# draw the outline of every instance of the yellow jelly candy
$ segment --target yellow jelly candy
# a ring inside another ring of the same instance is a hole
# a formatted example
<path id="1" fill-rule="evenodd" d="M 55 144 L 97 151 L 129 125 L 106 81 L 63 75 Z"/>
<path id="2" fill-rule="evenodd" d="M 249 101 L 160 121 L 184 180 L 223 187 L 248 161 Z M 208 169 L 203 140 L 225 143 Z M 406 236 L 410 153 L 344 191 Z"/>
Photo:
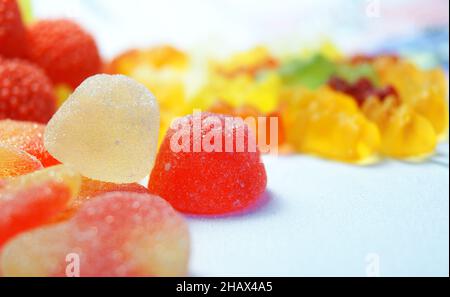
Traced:
<path id="1" fill-rule="evenodd" d="M 442 70 L 438 69 L 427 71 L 420 69 L 413 64 L 403 60 L 395 59 L 391 57 L 382 57 L 374 60 L 374 65 L 380 77 L 382 84 L 389 85 L 393 85 L 398 92 L 402 101 L 412 106 L 413 109 L 430 121 L 439 137 L 445 136 L 448 132 L 449 116 L 448 104 L 446 100 L 447 96 L 447 81 Z"/>
<path id="2" fill-rule="evenodd" d="M 287 141 L 293 145 L 297 151 L 318 155 L 327 158 L 350 162 L 362 163 L 367 162 L 376 155 L 380 144 L 380 137 L 378 127 L 365 118 L 352 98 L 344 94 L 336 92 L 326 86 L 316 91 L 310 91 L 298 88 L 285 90 L 282 97 L 283 101 L 283 117 Z"/>
<path id="3" fill-rule="evenodd" d="M 378 125 L 381 135 L 381 153 L 388 156 L 399 158 L 407 158 L 424 156 L 433 152 L 436 146 L 437 138 L 432 124 L 424 117 L 419 114 L 408 104 L 400 103 L 399 99 L 393 96 L 391 96 L 383 100 L 376 97 L 372 97 L 366 100 L 362 106 L 362 110 L 367 117 Z"/>

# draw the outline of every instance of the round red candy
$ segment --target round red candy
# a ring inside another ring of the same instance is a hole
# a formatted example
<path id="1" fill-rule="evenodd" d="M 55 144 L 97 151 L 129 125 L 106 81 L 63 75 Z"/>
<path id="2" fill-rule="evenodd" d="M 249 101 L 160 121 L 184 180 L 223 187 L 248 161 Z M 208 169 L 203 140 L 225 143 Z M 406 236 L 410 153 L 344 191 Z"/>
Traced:
<path id="1" fill-rule="evenodd" d="M 149 190 L 170 202 L 174 208 L 184 213 L 212 215 L 223 214 L 242 210 L 256 203 L 266 189 L 267 180 L 265 168 L 260 158 L 260 152 L 251 145 L 254 137 L 248 127 L 241 121 L 234 121 L 232 125 L 226 125 L 225 116 L 208 113 L 202 113 L 196 122 L 196 116 L 188 116 L 179 120 L 177 129 L 169 129 L 159 151 L 154 168 L 151 174 L 149 184 Z M 178 151 L 180 145 L 184 145 L 182 151 Z M 212 145 L 215 149 L 210 153 Z M 201 143 L 200 151 L 197 144 Z M 230 143 L 233 147 L 230 153 Z M 193 146 L 196 139 L 197 146 Z M 244 143 L 243 147 L 238 145 Z"/>

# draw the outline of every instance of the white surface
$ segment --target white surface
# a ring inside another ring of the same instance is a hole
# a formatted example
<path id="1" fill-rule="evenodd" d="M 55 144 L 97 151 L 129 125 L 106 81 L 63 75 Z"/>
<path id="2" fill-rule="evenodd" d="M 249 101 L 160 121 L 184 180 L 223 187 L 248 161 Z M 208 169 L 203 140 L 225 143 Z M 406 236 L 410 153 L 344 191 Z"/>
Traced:
<path id="1" fill-rule="evenodd" d="M 269 202 L 250 214 L 216 219 L 189 218 L 192 237 L 191 274 L 195 276 L 255 276 L 366 275 L 367 255 L 378 254 L 381 275 L 449 275 L 449 168 L 435 163 L 411 164 L 388 160 L 371 167 L 359 167 L 330 162 L 307 156 L 279 157 L 264 157 L 268 175 Z M 407 13 L 399 4 L 409 1 L 381 1 L 381 15 L 377 18 L 369 18 L 365 13 L 366 0 L 356 1 L 265 1 L 245 0 L 189 1 L 180 0 L 160 1 L 136 0 L 130 1 L 114 0 L 35 0 L 37 15 L 44 17 L 70 16 L 81 22 L 95 34 L 104 55 L 109 58 L 127 48 L 168 42 L 191 49 L 206 46 L 216 54 L 222 51 L 248 47 L 260 42 L 268 42 L 279 47 L 298 50 L 309 41 L 317 41 L 322 36 L 332 36 L 337 43 L 345 49 L 367 48 L 376 43 L 390 30 L 397 34 L 412 31 L 420 18 L 421 25 L 431 20 L 415 15 L 421 12 L 425 16 L 436 15 L 435 5 L 427 5 L 425 10 L 410 7 L 413 13 Z M 448 164 L 448 143 L 439 147 L 443 154 L 439 158 Z M 440 14 L 444 22 L 448 22 L 448 9 Z"/>
<path id="2" fill-rule="evenodd" d="M 370 254 L 378 254 L 381 276 L 449 276 L 449 168 L 435 163 L 412 164 L 388 160 L 372 167 L 360 167 L 330 162 L 306 156 L 286 157 L 265 156 L 264 160 L 268 174 L 268 188 L 271 198 L 267 204 L 246 215 L 216 219 L 190 218 L 193 246 L 191 270 L 193 276 L 268 276 L 365 276 Z M 439 147 L 445 156 L 440 158 L 448 163 L 448 144 Z"/>

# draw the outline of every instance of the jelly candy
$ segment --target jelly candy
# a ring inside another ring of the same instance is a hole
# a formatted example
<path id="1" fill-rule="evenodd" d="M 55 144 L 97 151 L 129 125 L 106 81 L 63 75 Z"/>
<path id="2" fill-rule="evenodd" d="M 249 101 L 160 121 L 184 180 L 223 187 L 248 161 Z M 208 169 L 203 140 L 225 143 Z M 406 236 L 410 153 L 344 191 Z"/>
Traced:
<path id="1" fill-rule="evenodd" d="M 0 56 L 11 58 L 22 58 L 26 57 L 27 39 L 26 29 L 21 16 L 18 4 L 16 0 L 0 0 Z"/>
<path id="2" fill-rule="evenodd" d="M 254 136 L 245 124 L 237 121 L 225 126 L 225 116 L 208 113 L 201 113 L 188 116 L 177 120 L 172 127 L 179 126 L 169 130 L 160 148 L 155 165 L 150 177 L 149 190 L 170 202 L 173 207 L 182 212 L 196 214 L 223 214 L 244 209 L 256 202 L 265 190 L 267 180 L 264 166 L 260 159 L 260 154 L 256 147 L 253 152 L 251 144 L 254 140 Z M 178 136 L 187 141 L 183 145 L 183 150 L 174 149 L 173 144 L 178 142 Z M 214 150 L 206 147 L 211 144 L 210 134 L 214 133 Z M 196 147 L 199 142 L 203 142 L 202 147 Z M 244 146 L 239 148 L 239 142 Z"/>
<path id="3" fill-rule="evenodd" d="M 96 74 L 101 71 L 102 61 L 94 38 L 77 23 L 68 19 L 53 19 L 49 20 L 40 20 L 32 24 L 28 30 L 29 50 L 29 59 L 43 68 L 55 85 L 63 84 L 75 88 L 84 80 L 88 77 Z"/>
<path id="4" fill-rule="evenodd" d="M 381 88 L 376 88 L 367 78 L 361 78 L 353 84 L 349 83 L 344 80 L 334 76 L 328 83 L 334 89 L 352 96 L 358 103 L 367 118 L 377 124 L 381 134 L 381 145 L 380 149 L 382 154 L 393 157 L 400 158 L 419 157 L 433 152 L 437 143 L 436 136 L 432 126 L 427 119 L 419 114 L 409 105 L 401 102 L 401 99 L 396 90 L 392 86 L 388 86 Z"/>
<path id="5" fill-rule="evenodd" d="M 0 246 L 15 235 L 48 222 L 61 211 L 65 209 L 70 202 L 78 193 L 80 182 L 80 176 L 68 169 L 62 166 L 56 166 L 51 168 L 39 171 L 26 175 L 6 180 L 0 188 Z"/>
<path id="6" fill-rule="evenodd" d="M 389 96 L 392 96 L 398 98 L 398 94 L 394 87 L 390 86 L 390 85 L 382 88 L 378 88 L 373 84 L 371 80 L 365 77 L 361 77 L 353 82 L 349 82 L 346 80 L 336 76 L 332 76 L 328 82 L 328 84 L 331 88 L 335 90 L 346 94 L 353 97 L 357 102 L 359 106 L 363 105 L 366 100 L 374 96 L 382 100 L 383 100 Z"/>
<path id="7" fill-rule="evenodd" d="M 4 248 L 0 258 L 1 268 L 5 276 L 70 276 L 77 272 L 75 268 L 70 266 L 66 259 L 79 260 L 79 270 L 80 276 L 182 276 L 186 274 L 189 251 L 189 236 L 187 226 L 181 216 L 176 213 L 168 203 L 158 197 L 146 194 L 114 192 L 101 195 L 83 205 L 81 209 L 69 221 L 41 228 L 19 236 L 7 244 Z"/>
<path id="8" fill-rule="evenodd" d="M 316 91 L 311 91 L 299 88 L 286 89 L 283 94 L 283 104 L 282 111 L 287 140 L 297 151 L 314 154 L 328 158 L 357 163 L 372 161 L 379 148 L 380 140 L 379 130 L 376 125 L 365 118 L 355 102 L 350 96 L 334 91 L 326 86 Z"/>
<path id="9" fill-rule="evenodd" d="M 25 152 L 24 152 L 12 147 L 6 146 L 0 143 L 0 178 L 11 177 L 27 174 L 43 168 L 41 163 L 34 157 Z"/>
<path id="10" fill-rule="evenodd" d="M 122 192 L 145 193 L 149 193 L 148 189 L 141 185 L 136 183 L 126 184 L 119 184 L 103 182 L 94 180 L 84 177 L 82 177 L 82 180 L 79 194 L 77 196 L 71 203 L 69 207 L 63 212 L 55 218 L 55 221 L 62 221 L 67 219 L 74 215 L 77 210 L 85 203 L 95 197 L 105 193 L 112 192 Z"/>
<path id="11" fill-rule="evenodd" d="M 0 58 L 0 120 L 9 119 L 47 123 L 56 110 L 56 97 L 54 93 L 53 86 L 51 82 L 42 69 L 30 62 L 18 59 L 4 59 Z"/>
<path id="12" fill-rule="evenodd" d="M 447 136 L 449 121 L 449 111 L 446 99 L 448 95 L 447 87 L 448 83 L 444 73 L 439 69 L 435 69 L 427 71 L 420 69 L 413 64 L 404 60 L 387 57 L 378 57 L 373 63 L 380 77 L 382 83 L 388 85 L 393 85 L 398 92 L 402 102 L 406 103 L 413 107 L 415 111 L 426 118 L 433 126 L 437 135 L 441 137 Z"/>
<path id="13" fill-rule="evenodd" d="M 51 155 L 63 163 L 69 165 L 86 177 L 107 182 L 126 183 L 139 181 L 147 175 L 153 165 L 157 147 L 157 138 L 159 130 L 159 110 L 157 102 L 151 93 L 142 85 L 127 77 L 120 75 L 97 75 L 88 79 L 80 85 L 49 122 L 46 128 L 44 138 L 45 146 Z"/>
<path id="14" fill-rule="evenodd" d="M 0 142 L 14 147 L 24 151 L 37 158 L 41 162 L 44 167 L 47 167 L 59 164 L 59 162 L 52 157 L 47 151 L 44 146 L 43 136 L 44 136 L 45 125 L 29 122 L 25 122 L 9 120 L 2 120 L 0 123 Z"/>
<path id="15" fill-rule="evenodd" d="M 398 98 L 391 96 L 383 100 L 377 97 L 372 97 L 365 101 L 362 107 L 362 110 L 368 119 L 376 123 L 380 129 L 381 135 L 381 153 L 388 156 L 399 158 L 404 158 L 421 157 L 432 153 L 435 149 L 437 142 L 436 134 L 432 125 L 427 119 L 419 114 L 409 105 L 400 103 Z"/>

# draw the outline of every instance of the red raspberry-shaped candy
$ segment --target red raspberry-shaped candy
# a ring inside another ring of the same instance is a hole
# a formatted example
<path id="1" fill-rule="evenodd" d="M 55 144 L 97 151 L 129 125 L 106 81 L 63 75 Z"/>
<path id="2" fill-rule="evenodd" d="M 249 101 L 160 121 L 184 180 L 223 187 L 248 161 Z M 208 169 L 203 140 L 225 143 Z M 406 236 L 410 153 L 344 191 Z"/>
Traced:
<path id="1" fill-rule="evenodd" d="M 5 119 L 10 119 L 26 121 L 32 121 L 42 123 L 47 123 L 54 113 L 56 109 L 56 98 L 53 90 L 53 86 L 51 82 L 42 70 L 38 67 L 26 61 L 15 59 L 14 60 L 0 59 L 0 120 Z"/>
<path id="2" fill-rule="evenodd" d="M 265 168 L 260 159 L 260 152 L 256 149 L 252 151 L 251 141 L 254 137 L 248 127 L 242 122 L 236 121 L 231 125 L 226 125 L 224 116 L 208 113 L 202 113 L 200 117 L 201 130 L 197 130 L 200 124 L 196 124 L 195 115 L 186 117 L 179 120 L 181 129 L 169 129 L 159 151 L 154 168 L 150 176 L 149 187 L 150 191 L 169 201 L 173 207 L 182 212 L 196 214 L 224 214 L 241 210 L 255 203 L 265 190 L 267 181 Z M 189 150 L 178 151 L 177 147 L 183 140 L 189 140 Z M 198 141 L 203 142 L 201 150 L 195 149 L 194 140 L 198 145 Z M 211 148 L 209 144 L 213 144 L 215 148 L 211 153 Z M 227 144 L 231 144 L 231 152 Z"/>
<path id="3" fill-rule="evenodd" d="M 24 57 L 26 53 L 27 46 L 26 45 L 27 38 L 26 37 L 26 30 L 22 20 L 18 6 L 16 0 L 0 0 L 0 55 L 10 58 L 15 57 Z"/>
<path id="4" fill-rule="evenodd" d="M 76 23 L 72 21 L 63 19 L 57 20 L 47 20 L 41 21 L 32 26 L 29 31 L 30 55 L 30 59 L 39 65 L 44 69 L 55 84 L 64 84 L 69 86 L 75 88 L 88 77 L 100 72 L 101 68 L 101 60 L 96 43 L 93 37 Z"/>

